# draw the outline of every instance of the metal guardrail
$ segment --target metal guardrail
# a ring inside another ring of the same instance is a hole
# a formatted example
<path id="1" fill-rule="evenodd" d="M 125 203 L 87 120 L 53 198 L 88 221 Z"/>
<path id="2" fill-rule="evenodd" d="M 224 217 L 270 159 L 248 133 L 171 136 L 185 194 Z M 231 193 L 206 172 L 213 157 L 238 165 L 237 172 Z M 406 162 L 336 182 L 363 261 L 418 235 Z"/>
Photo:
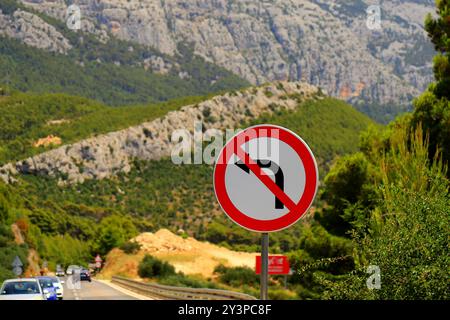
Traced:
<path id="1" fill-rule="evenodd" d="M 112 282 L 134 292 L 153 298 L 165 300 L 257 300 L 253 296 L 241 293 L 223 290 L 211 289 L 203 289 L 179 287 L 163 285 L 151 283 L 146 283 L 118 276 L 112 276 Z"/>

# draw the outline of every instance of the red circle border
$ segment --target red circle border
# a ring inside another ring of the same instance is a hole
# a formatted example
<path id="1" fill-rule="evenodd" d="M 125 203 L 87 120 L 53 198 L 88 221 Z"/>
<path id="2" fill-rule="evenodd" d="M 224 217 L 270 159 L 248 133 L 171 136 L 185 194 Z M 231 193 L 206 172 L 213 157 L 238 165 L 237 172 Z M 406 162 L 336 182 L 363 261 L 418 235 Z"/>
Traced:
<path id="1" fill-rule="evenodd" d="M 257 125 L 246 129 L 240 132 L 228 141 L 222 149 L 217 159 L 214 171 L 214 188 L 217 200 L 228 217 L 233 221 L 242 227 L 251 231 L 262 232 L 274 232 L 282 230 L 289 227 L 297 222 L 308 211 L 312 204 L 316 195 L 319 181 L 317 164 L 310 148 L 298 135 L 288 129 L 274 125 Z M 225 183 L 225 175 L 228 161 L 234 152 L 223 152 L 226 150 L 230 151 L 230 147 L 237 146 L 238 138 L 246 134 L 249 129 L 257 131 L 257 136 L 249 139 L 264 137 L 272 137 L 271 130 L 278 130 L 278 138 L 292 147 L 299 156 L 303 163 L 306 175 L 305 188 L 301 197 L 300 201 L 296 204 L 295 209 L 279 218 L 272 220 L 260 220 L 249 217 L 236 208 L 227 194 Z"/>

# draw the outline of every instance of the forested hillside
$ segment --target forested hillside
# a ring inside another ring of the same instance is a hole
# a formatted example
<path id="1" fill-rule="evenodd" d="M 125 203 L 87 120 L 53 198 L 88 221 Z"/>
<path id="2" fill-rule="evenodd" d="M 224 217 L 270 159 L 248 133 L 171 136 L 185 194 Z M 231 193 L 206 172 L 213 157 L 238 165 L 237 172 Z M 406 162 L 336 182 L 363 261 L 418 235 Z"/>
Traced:
<path id="1" fill-rule="evenodd" d="M 10 211 L 16 219 L 23 219 L 30 227 L 24 231 L 30 244 L 38 250 L 44 258 L 51 262 L 77 260 L 87 260 L 96 252 L 105 253 L 110 249 L 120 245 L 139 231 L 155 231 L 162 227 L 168 227 L 175 232 L 179 229 L 198 238 L 243 250 L 251 250 L 257 247 L 259 240 L 253 235 L 234 226 L 219 210 L 212 191 L 212 167 L 207 165 L 174 165 L 169 158 L 165 160 L 148 162 L 136 161 L 131 173 L 100 181 L 93 180 L 80 184 L 61 187 L 56 179 L 39 176 L 21 176 L 19 183 L 9 186 L 19 195 L 21 200 L 17 206 L 22 209 Z M 242 123 L 242 127 L 255 123 L 269 122 L 290 127 L 307 139 L 319 160 L 322 173 L 326 171 L 332 159 L 337 155 L 342 155 L 356 150 L 359 132 L 367 127 L 371 122 L 367 117 L 359 113 L 348 105 L 337 100 L 326 99 L 301 102 L 295 111 L 279 112 L 271 116 L 265 115 L 251 123 Z M 290 251 L 301 248 L 302 240 L 295 235 L 306 227 L 300 225 L 273 237 L 272 242 L 274 250 Z M 70 124 L 65 130 L 70 133 Z"/>
<path id="2" fill-rule="evenodd" d="M 111 38 L 106 34 L 108 42 L 87 32 L 69 30 L 65 23 L 26 7 L 14 0 L 1 0 L 0 5 L 0 19 L 5 19 L 4 25 L 12 28 L 11 34 L 0 32 L 0 85 L 6 85 L 18 90 L 39 93 L 65 93 L 94 99 L 113 106 L 165 101 L 170 99 L 236 89 L 249 85 L 249 83 L 228 71 L 204 60 L 195 54 L 189 44 L 180 44 L 176 55 L 171 56 L 165 55 L 152 48 L 135 43 Z M 41 26 L 54 30 L 54 35 L 48 39 L 38 39 L 44 34 L 39 34 Z M 64 40 L 57 51 L 52 51 L 57 37 Z M 48 48 L 40 48 L 41 43 L 49 42 Z M 22 26 L 14 27 L 15 23 L 26 23 Z M 21 35 L 26 27 L 29 34 Z M 28 39 L 25 45 L 20 38 Z M 17 13 L 22 19 L 18 20 Z M 16 35 L 19 39 L 13 39 Z"/>
<path id="3" fill-rule="evenodd" d="M 189 78 L 179 78 L 178 72 L 163 74 L 157 74 L 140 66 L 130 64 L 131 61 L 141 61 L 145 59 L 145 51 L 140 52 L 138 48 L 131 53 L 126 50 L 127 44 L 122 42 L 110 43 L 106 45 L 96 44 L 87 45 L 80 53 L 72 53 L 70 56 L 47 52 L 21 44 L 16 40 L 0 37 L 0 82 L 19 90 L 40 93 L 66 93 L 94 99 L 115 106 L 129 104 L 147 103 L 165 101 L 170 99 L 194 95 L 203 95 L 224 90 L 236 89 L 248 86 L 247 82 L 228 72 L 204 61 L 190 54 L 185 54 L 180 62 L 181 69 L 189 74 Z M 185 48 L 186 53 L 190 50 Z"/>
<path id="4" fill-rule="evenodd" d="M 86 98 L 61 94 L 35 94 L 16 92 L 4 87 L 0 94 L 0 138 L 0 164 L 19 160 L 45 151 L 58 146 L 59 144 L 51 144 L 39 146 L 34 146 L 39 139 L 52 135 L 61 139 L 60 144 L 68 144 L 95 135 L 122 129 L 163 116 L 170 111 L 178 109 L 182 106 L 197 103 L 207 99 L 207 96 L 178 98 L 167 102 L 118 107 L 114 108 Z"/>

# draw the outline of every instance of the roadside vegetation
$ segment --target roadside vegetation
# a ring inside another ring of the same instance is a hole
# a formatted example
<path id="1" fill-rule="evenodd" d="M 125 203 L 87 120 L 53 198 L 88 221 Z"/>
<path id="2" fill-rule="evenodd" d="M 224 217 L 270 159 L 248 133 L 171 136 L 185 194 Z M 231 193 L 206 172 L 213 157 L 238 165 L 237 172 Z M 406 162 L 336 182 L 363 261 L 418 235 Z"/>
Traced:
<path id="1" fill-rule="evenodd" d="M 15 210 L 18 203 L 19 199 L 4 186 L 0 182 L 0 282 L 8 278 L 12 278 L 15 276 L 12 270 L 12 264 L 15 257 L 18 255 L 24 265 L 23 268 L 27 268 L 27 261 L 28 247 L 27 243 L 21 244 L 16 243 L 11 227 L 15 220 L 11 212 Z"/>
<path id="2" fill-rule="evenodd" d="M 196 288 L 204 288 L 228 290 L 236 291 L 259 297 L 259 277 L 252 268 L 245 267 L 226 267 L 222 265 L 217 266 L 214 272 L 214 277 L 206 279 L 199 276 L 191 275 L 186 275 L 181 272 L 176 272 L 174 267 L 170 263 L 166 262 L 147 254 L 141 261 L 138 268 L 138 275 L 146 281 L 155 282 L 166 285 L 172 286 Z M 296 297 L 295 291 L 289 290 L 285 290 L 283 277 L 272 277 L 269 286 L 269 298 L 278 300 L 287 299 L 292 299 Z"/>
<path id="3" fill-rule="evenodd" d="M 145 279 L 148 281 L 156 281 L 161 284 L 172 286 L 199 288 L 207 288 L 216 289 L 221 288 L 216 283 L 203 279 L 200 277 L 188 276 L 180 272 L 176 272 L 174 266 L 169 263 L 147 254 L 138 265 L 138 273 L 140 277 Z"/>

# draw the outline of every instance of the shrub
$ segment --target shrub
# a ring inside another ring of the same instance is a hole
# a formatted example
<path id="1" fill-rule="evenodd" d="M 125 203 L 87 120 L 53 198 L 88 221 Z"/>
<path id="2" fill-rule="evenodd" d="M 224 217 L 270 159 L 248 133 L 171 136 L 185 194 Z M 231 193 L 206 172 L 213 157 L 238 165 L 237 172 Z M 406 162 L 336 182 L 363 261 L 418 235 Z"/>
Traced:
<path id="1" fill-rule="evenodd" d="M 120 246 L 120 249 L 124 251 L 127 254 L 134 254 L 138 252 L 140 250 L 141 246 L 138 242 L 134 241 L 128 241 Z"/>
<path id="2" fill-rule="evenodd" d="M 274 300 L 289 300 L 296 299 L 297 297 L 297 295 L 295 293 L 288 291 L 284 289 L 269 289 L 268 293 L 269 299 Z"/>
<path id="3" fill-rule="evenodd" d="M 259 284 L 259 276 L 255 274 L 255 271 L 250 268 L 246 267 L 235 267 L 231 268 L 220 265 L 215 268 L 214 273 L 219 275 L 219 279 L 221 282 L 235 287 L 245 285 L 249 285 L 251 286 Z"/>
<path id="4" fill-rule="evenodd" d="M 216 284 L 209 281 L 207 281 L 190 277 L 180 273 L 177 274 L 168 276 L 160 280 L 159 283 L 166 285 L 182 287 L 197 288 L 206 288 L 217 289 L 219 288 Z"/>
<path id="5" fill-rule="evenodd" d="M 161 277 L 165 277 L 176 274 L 175 269 L 171 264 L 162 261 L 150 255 L 146 255 L 140 263 L 138 267 L 138 273 L 140 277 L 144 278 Z"/>

